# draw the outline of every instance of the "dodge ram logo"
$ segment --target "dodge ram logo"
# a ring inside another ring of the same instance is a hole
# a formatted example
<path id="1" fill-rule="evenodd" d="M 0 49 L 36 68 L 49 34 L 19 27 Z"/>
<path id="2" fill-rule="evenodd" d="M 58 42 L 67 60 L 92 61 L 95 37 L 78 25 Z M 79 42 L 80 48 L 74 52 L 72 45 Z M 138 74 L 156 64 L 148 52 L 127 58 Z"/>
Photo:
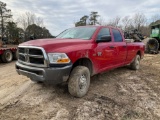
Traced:
<path id="1" fill-rule="evenodd" d="M 25 62 L 29 62 L 29 49 L 26 48 L 25 51 L 24 55 L 25 59 Z"/>

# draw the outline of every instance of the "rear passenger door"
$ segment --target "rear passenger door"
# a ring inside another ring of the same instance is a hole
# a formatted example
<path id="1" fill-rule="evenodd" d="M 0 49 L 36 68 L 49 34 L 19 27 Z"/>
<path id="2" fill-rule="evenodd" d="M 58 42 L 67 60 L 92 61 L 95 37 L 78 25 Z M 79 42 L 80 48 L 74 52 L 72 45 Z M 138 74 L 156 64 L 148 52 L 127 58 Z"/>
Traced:
<path id="1" fill-rule="evenodd" d="M 123 38 L 121 32 L 117 29 L 112 29 L 112 32 L 114 40 L 114 45 L 115 53 L 116 53 L 114 58 L 115 60 L 116 66 L 120 66 L 123 65 L 126 59 L 127 51 L 127 47 L 126 42 L 123 41 Z"/>

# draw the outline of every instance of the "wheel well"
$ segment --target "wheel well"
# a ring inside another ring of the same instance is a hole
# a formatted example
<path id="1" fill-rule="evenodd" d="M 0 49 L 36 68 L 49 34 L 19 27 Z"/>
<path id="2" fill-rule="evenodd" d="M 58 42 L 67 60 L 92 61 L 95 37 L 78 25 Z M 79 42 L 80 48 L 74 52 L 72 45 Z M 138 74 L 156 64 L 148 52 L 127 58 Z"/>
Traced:
<path id="1" fill-rule="evenodd" d="M 73 68 L 80 65 L 80 66 L 84 66 L 88 68 L 90 72 L 91 76 L 93 72 L 92 65 L 92 63 L 90 59 L 86 58 L 81 58 L 77 60 L 73 65 L 72 69 L 73 71 Z"/>
<path id="2" fill-rule="evenodd" d="M 140 55 L 140 59 L 141 57 L 141 52 L 139 51 L 138 50 L 137 55 Z"/>

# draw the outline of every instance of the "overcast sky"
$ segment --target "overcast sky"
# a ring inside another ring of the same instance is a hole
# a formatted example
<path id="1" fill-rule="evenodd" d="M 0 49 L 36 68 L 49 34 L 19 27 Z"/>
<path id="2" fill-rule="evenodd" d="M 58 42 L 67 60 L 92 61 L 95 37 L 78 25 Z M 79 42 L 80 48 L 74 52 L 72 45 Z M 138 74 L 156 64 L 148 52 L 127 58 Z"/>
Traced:
<path id="1" fill-rule="evenodd" d="M 117 16 L 123 17 L 126 16 L 131 16 L 136 13 L 139 12 L 144 13 L 148 19 L 153 15 L 156 14 L 160 14 L 160 0 L 58 0 L 8 0 L 0 0 L 3 2 L 7 3 L 7 8 L 11 9 L 13 16 L 14 19 L 16 20 L 19 15 L 24 13 L 27 12 L 31 12 L 44 19 L 44 24 L 49 31 L 50 31 L 52 35 L 56 35 L 65 29 L 72 27 L 74 27 L 74 22 L 78 21 L 81 16 L 85 15 L 89 15 L 91 11 L 97 11 L 103 18 L 106 21 Z"/>

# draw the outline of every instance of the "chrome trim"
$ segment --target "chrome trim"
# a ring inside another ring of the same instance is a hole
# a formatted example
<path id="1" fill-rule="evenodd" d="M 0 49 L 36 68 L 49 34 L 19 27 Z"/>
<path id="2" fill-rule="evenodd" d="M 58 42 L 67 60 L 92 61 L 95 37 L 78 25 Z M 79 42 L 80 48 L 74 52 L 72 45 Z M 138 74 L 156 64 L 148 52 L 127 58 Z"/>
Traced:
<path id="1" fill-rule="evenodd" d="M 22 61 L 18 59 L 18 63 L 19 62 L 26 65 L 30 66 L 39 67 L 49 67 L 49 61 L 46 53 L 44 49 L 45 48 L 33 46 L 18 46 L 18 56 L 19 54 L 23 55 L 21 54 L 25 55 L 23 53 L 19 53 L 19 48 L 31 48 L 40 49 L 42 51 L 43 55 L 44 56 L 38 55 L 34 55 L 28 54 L 28 56 L 32 57 L 32 56 L 36 58 L 44 58 L 44 65 L 40 65 L 27 62 Z"/>
<path id="2" fill-rule="evenodd" d="M 41 55 L 35 55 L 27 54 L 29 57 L 40 58 L 45 58 Z M 26 54 L 21 53 L 18 54 L 24 56 Z"/>
<path id="3" fill-rule="evenodd" d="M 41 55 L 34 55 L 28 54 L 29 57 L 40 58 L 45 58 Z"/>

